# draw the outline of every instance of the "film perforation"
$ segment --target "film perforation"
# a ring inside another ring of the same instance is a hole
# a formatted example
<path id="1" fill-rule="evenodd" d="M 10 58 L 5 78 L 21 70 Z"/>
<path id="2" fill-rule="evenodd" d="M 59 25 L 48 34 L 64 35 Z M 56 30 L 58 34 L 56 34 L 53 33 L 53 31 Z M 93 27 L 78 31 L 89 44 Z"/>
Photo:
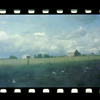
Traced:
<path id="1" fill-rule="evenodd" d="M 28 93 L 35 93 L 35 89 L 30 89 L 29 88 Z"/>
<path id="2" fill-rule="evenodd" d="M 28 13 L 30 14 L 34 14 L 35 13 L 35 9 L 28 9 Z"/>
<path id="3" fill-rule="evenodd" d="M 93 11 L 90 9 L 85 9 L 85 13 L 91 13 Z"/>
<path id="4" fill-rule="evenodd" d="M 21 89 L 14 89 L 14 93 L 21 93 Z"/>
<path id="5" fill-rule="evenodd" d="M 76 9 L 71 9 L 71 13 L 75 13 L 74 14 L 78 12 L 78 10 Z"/>
<path id="6" fill-rule="evenodd" d="M 43 8 L 42 13 L 47 14 L 49 13 L 49 9 L 44 9 Z"/>
<path id="7" fill-rule="evenodd" d="M 7 93 L 7 89 L 0 89 L 0 93 Z"/>
<path id="8" fill-rule="evenodd" d="M 87 88 L 86 90 L 85 88 L 85 93 L 92 93 L 92 89 L 91 88 Z"/>
<path id="9" fill-rule="evenodd" d="M 0 9 L 0 14 L 6 14 L 6 9 Z"/>
<path id="10" fill-rule="evenodd" d="M 63 9 L 57 9 L 56 11 L 58 14 L 62 14 L 63 13 Z"/>
<path id="11" fill-rule="evenodd" d="M 71 93 L 78 93 L 78 89 L 77 88 L 73 88 L 72 90 L 71 88 Z"/>
<path id="12" fill-rule="evenodd" d="M 64 89 L 60 88 L 58 90 L 57 88 L 57 93 L 64 93 Z"/>
<path id="13" fill-rule="evenodd" d="M 14 13 L 16 14 L 20 14 L 21 12 L 21 10 L 19 9 L 14 9 Z"/>
<path id="14" fill-rule="evenodd" d="M 48 88 L 44 88 L 46 89 L 43 89 L 43 93 L 50 93 L 50 90 Z"/>

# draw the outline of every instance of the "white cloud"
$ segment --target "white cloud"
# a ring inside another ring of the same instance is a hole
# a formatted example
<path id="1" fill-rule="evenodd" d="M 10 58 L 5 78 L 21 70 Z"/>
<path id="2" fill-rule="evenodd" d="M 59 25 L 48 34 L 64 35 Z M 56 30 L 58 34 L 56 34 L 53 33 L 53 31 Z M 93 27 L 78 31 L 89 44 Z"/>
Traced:
<path id="1" fill-rule="evenodd" d="M 98 51 L 98 49 L 96 48 L 91 48 L 87 49 L 89 51 L 87 52 L 93 53 L 97 53 Z"/>
<path id="2" fill-rule="evenodd" d="M 80 26 L 77 30 L 79 32 L 81 32 L 83 29 L 84 28 Z"/>
<path id="3" fill-rule="evenodd" d="M 42 33 L 38 32 L 36 33 L 35 33 L 32 35 L 39 36 L 46 36 L 46 35 L 43 31 Z"/>
<path id="4" fill-rule="evenodd" d="M 51 50 L 53 51 L 57 49 L 57 46 L 54 46 L 54 45 L 50 47 L 50 51 Z"/>
<path id="5" fill-rule="evenodd" d="M 98 39 L 99 38 L 95 38 L 94 41 L 94 43 L 100 43 L 100 38 Z"/>
<path id="6" fill-rule="evenodd" d="M 9 36 L 9 40 L 12 44 L 13 45 L 16 47 L 21 46 L 22 45 L 24 41 L 23 42 L 24 38 L 25 37 L 20 36 L 22 35 L 16 34 L 15 35 L 11 35 Z"/>
<path id="7" fill-rule="evenodd" d="M 44 34 L 46 33 L 35 33 L 33 37 L 32 36 L 31 34 L 23 36 L 24 35 L 14 34 L 16 35 L 11 35 L 9 36 L 9 40 L 12 45 L 10 47 L 12 48 L 10 49 L 15 48 L 13 50 L 19 50 L 19 52 L 22 52 L 32 50 L 30 51 L 34 50 L 33 51 L 36 49 L 42 49 L 40 48 L 44 46 L 43 45 L 48 45 L 46 44 L 47 38 L 48 37 Z M 45 46 L 43 47 L 46 48 Z M 45 35 L 46 37 L 44 37 Z M 39 38 L 36 38 L 37 37 Z"/>
<path id="8" fill-rule="evenodd" d="M 5 37 L 6 35 L 7 34 L 3 31 L 0 31 L 0 37 Z"/>
<path id="9" fill-rule="evenodd" d="M 63 40 L 62 44 L 63 42 L 63 47 L 65 47 L 67 53 L 68 50 L 69 51 L 75 51 L 77 48 L 81 53 L 85 52 L 84 53 L 98 52 L 99 48 L 100 38 L 99 39 L 100 36 L 98 30 L 96 30 L 92 31 L 85 28 L 81 26 L 80 25 L 78 29 L 77 27 L 77 29 L 72 31 L 71 33 L 67 35 L 67 38 L 65 35 L 65 39 L 67 40 Z M 56 40 L 58 38 L 56 35 Z M 60 44 L 61 40 L 59 40 L 59 42 Z"/>
<path id="10" fill-rule="evenodd" d="M 0 41 L 6 40 L 8 38 L 8 34 L 7 36 L 6 32 L 2 31 L 0 31 Z"/>
<path id="11" fill-rule="evenodd" d="M 92 52 L 96 52 L 98 51 L 97 48 L 100 42 L 99 36 L 97 39 L 95 36 L 95 35 L 92 31 L 91 34 L 85 29 L 84 28 L 80 26 L 76 31 L 72 30 L 74 31 L 70 34 L 70 38 L 67 38 L 67 34 L 65 33 L 62 35 L 61 33 L 54 35 L 50 36 L 44 32 L 39 32 L 31 34 L 24 35 L 16 34 L 10 35 L 9 33 L 9 38 L 8 37 L 8 36 L 5 31 L 0 31 L 0 37 L 3 37 L 1 38 L 0 39 L 1 42 L 0 45 L 4 45 L 6 46 L 1 46 L 1 47 L 6 49 L 3 51 L 18 52 L 22 53 L 24 52 L 28 52 L 30 51 L 34 53 L 32 54 L 37 54 L 37 52 L 43 53 L 58 54 L 63 55 L 67 53 L 68 52 L 75 51 L 77 48 L 82 54 L 82 52 L 86 52 L 90 53 Z M 78 32 L 77 34 L 80 34 L 84 29 L 86 32 L 87 33 L 79 37 L 77 35 L 75 38 L 76 32 Z M 6 39 L 6 40 L 5 44 L 4 42 L 5 38 Z M 97 33 L 96 36 L 98 35 Z M 94 36 L 95 38 L 93 38 Z M 6 37 L 7 38 L 8 38 L 7 40 Z M 69 34 L 68 35 L 69 37 Z"/>

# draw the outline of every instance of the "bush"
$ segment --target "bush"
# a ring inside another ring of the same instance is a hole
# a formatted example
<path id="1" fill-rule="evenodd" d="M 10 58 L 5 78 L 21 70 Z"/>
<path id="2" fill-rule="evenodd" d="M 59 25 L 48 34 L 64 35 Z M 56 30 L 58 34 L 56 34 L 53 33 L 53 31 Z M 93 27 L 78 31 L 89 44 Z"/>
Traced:
<path id="1" fill-rule="evenodd" d="M 37 56 L 37 58 L 42 58 L 42 54 L 39 53 Z"/>
<path id="2" fill-rule="evenodd" d="M 46 54 L 44 54 L 44 58 L 50 58 L 50 55 Z"/>
<path id="3" fill-rule="evenodd" d="M 12 55 L 8 58 L 11 59 L 17 59 L 17 57 Z"/>

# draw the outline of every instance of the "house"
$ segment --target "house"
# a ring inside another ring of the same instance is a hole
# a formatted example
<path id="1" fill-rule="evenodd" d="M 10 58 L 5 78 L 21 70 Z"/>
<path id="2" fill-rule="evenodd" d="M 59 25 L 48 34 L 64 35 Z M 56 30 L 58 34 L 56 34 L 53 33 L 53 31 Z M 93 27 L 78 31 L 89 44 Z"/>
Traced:
<path id="1" fill-rule="evenodd" d="M 77 50 L 74 51 L 76 52 L 68 52 L 67 55 L 68 57 L 75 56 L 81 56 L 81 53 Z"/>
<path id="2" fill-rule="evenodd" d="M 23 59 L 27 59 L 32 57 L 28 54 L 27 55 L 23 55 L 22 58 Z"/>

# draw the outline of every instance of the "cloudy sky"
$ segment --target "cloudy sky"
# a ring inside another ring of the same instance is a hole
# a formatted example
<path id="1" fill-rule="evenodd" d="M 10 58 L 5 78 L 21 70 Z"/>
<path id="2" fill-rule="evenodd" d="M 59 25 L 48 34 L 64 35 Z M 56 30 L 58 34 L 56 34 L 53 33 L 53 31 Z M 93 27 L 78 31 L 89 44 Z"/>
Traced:
<path id="1" fill-rule="evenodd" d="M 80 51 L 82 54 L 86 53 L 98 53 L 98 52 L 100 49 L 100 15 L 0 15 L 0 57 L 9 57 L 10 55 L 14 55 L 20 58 L 22 55 L 27 54 L 34 56 L 34 54 L 43 53 L 41 54 L 47 53 L 50 55 L 55 55 L 53 56 L 60 55 L 66 55 L 68 51 L 69 52 L 77 50 L 76 49 Z"/>

